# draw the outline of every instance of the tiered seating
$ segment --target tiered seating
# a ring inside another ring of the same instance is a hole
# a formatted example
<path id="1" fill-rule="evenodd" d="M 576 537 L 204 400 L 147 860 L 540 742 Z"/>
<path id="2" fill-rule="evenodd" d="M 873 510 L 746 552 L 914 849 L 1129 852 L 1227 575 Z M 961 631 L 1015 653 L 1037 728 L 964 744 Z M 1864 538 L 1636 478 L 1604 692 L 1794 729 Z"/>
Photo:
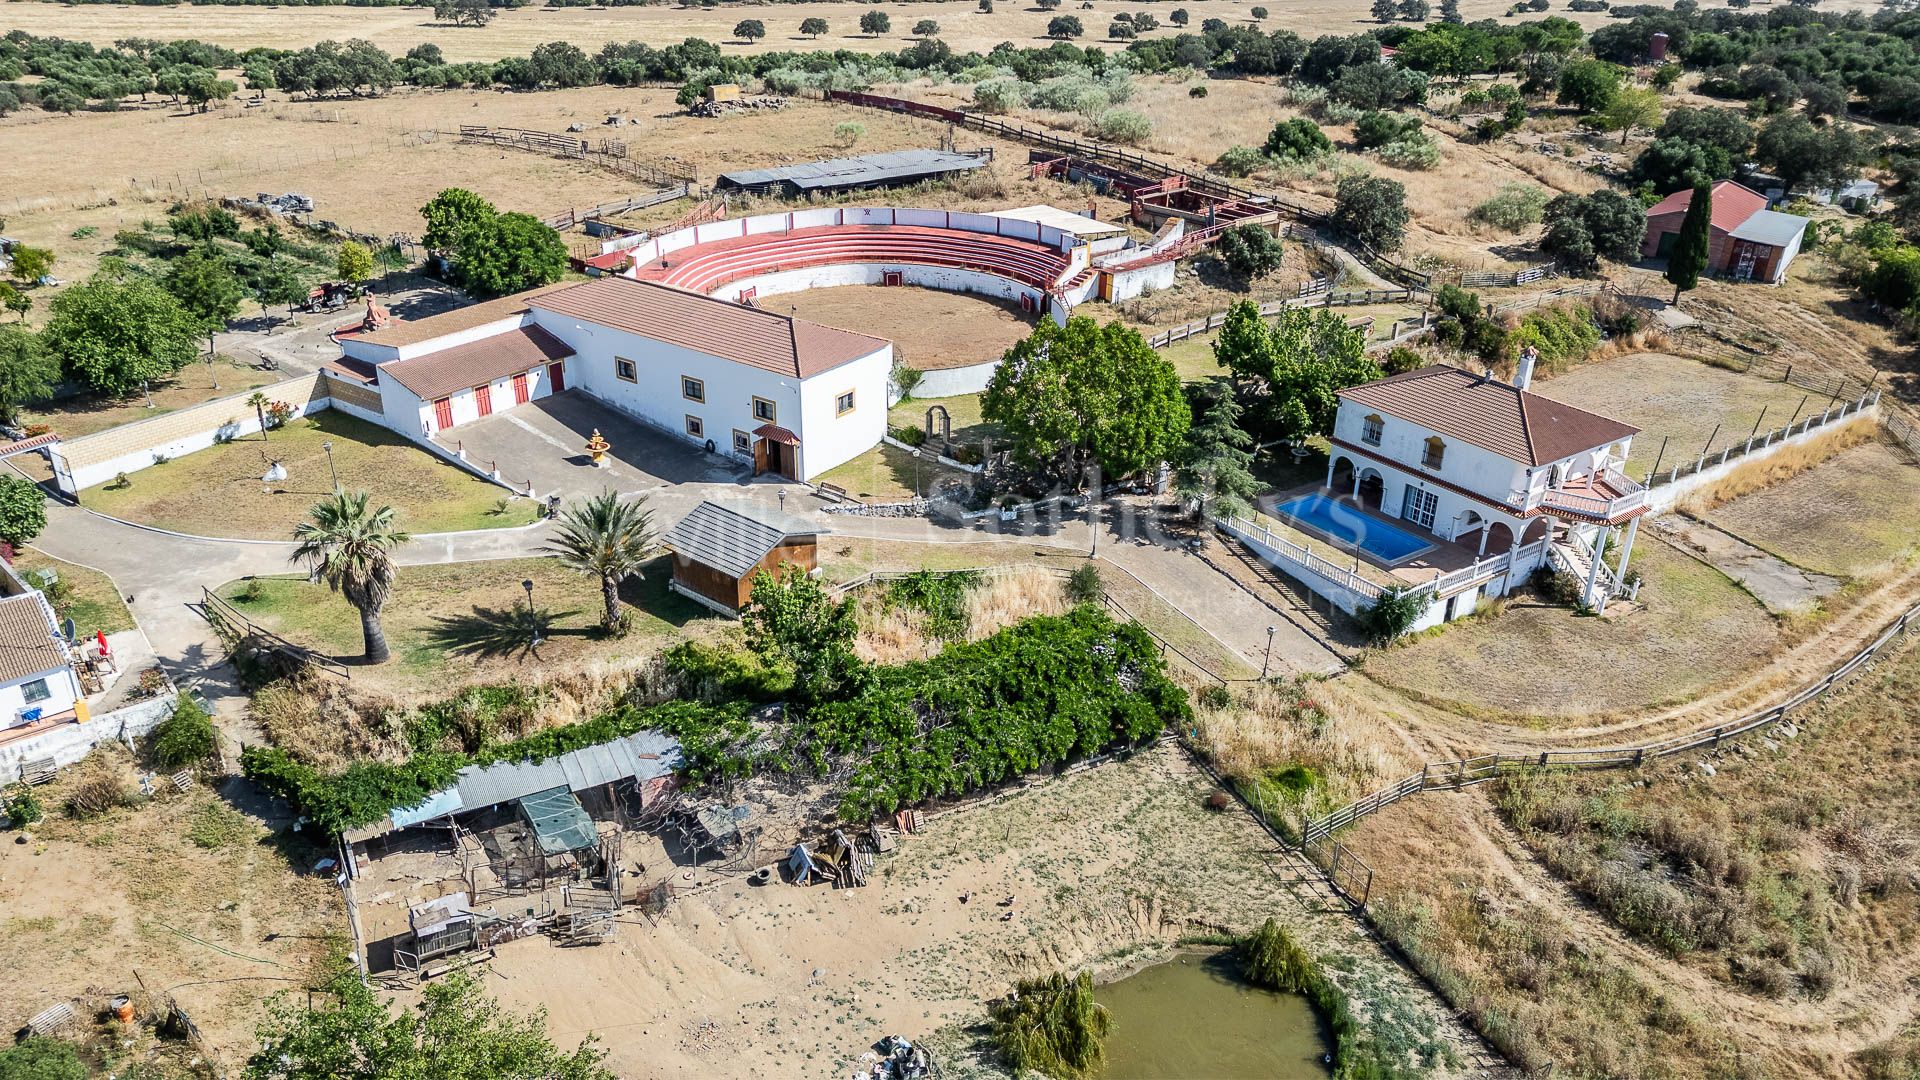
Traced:
<path id="1" fill-rule="evenodd" d="M 684 248 L 638 268 L 636 276 L 707 294 L 732 281 L 765 274 L 825 265 L 858 264 L 925 265 L 977 271 L 1045 290 L 1051 289 L 1070 265 L 1067 255 L 1046 245 L 995 235 L 917 226 L 832 226 L 731 238 Z"/>

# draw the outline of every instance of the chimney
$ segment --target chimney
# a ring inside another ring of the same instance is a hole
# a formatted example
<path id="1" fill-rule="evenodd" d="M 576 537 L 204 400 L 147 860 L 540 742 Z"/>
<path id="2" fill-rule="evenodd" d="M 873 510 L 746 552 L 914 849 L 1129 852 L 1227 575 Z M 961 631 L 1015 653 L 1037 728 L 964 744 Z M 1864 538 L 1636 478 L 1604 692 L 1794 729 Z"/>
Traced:
<path id="1" fill-rule="evenodd" d="M 1538 359 L 1537 349 L 1529 345 L 1520 353 L 1517 362 L 1514 384 L 1519 390 L 1526 391 L 1530 385 Z"/>

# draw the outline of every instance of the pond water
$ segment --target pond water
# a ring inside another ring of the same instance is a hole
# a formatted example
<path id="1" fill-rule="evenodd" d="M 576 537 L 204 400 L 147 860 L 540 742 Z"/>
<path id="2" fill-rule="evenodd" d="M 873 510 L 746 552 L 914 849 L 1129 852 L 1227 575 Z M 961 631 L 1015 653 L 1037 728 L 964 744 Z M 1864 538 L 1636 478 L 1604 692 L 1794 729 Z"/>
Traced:
<path id="1" fill-rule="evenodd" d="M 1329 1048 L 1318 1020 L 1303 997 L 1272 992 L 1241 982 L 1232 962 L 1221 956 L 1186 954 L 1096 990 L 1096 999 L 1109 1009 L 1114 1023 L 1106 1045 L 1108 1065 L 1100 1080 L 1305 1080 L 1332 1075 L 1324 1060 Z"/>

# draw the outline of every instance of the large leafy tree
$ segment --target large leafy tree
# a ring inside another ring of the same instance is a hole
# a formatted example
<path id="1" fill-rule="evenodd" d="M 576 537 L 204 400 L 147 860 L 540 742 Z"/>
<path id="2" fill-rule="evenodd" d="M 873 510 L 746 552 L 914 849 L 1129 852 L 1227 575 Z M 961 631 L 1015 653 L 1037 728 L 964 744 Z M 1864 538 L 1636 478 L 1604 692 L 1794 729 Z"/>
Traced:
<path id="1" fill-rule="evenodd" d="M 1381 367 L 1366 354 L 1364 335 L 1331 309 L 1286 308 L 1268 325 L 1253 302 L 1243 301 L 1232 306 L 1215 345 L 1216 360 L 1230 371 L 1245 411 L 1246 426 L 1259 438 L 1299 439 L 1331 431 L 1340 390 L 1381 377 Z"/>
<path id="2" fill-rule="evenodd" d="M 59 381 L 59 363 L 44 346 L 39 336 L 21 325 L 0 327 L 0 422 L 14 423 L 20 406 L 49 396 Z"/>
<path id="3" fill-rule="evenodd" d="M 1656 194 L 1661 195 L 1731 177 L 1734 163 L 1724 148 L 1711 144 L 1697 143 L 1681 137 L 1662 136 L 1649 145 L 1635 160 L 1628 174 L 1628 182 L 1634 185 L 1647 184 Z"/>
<path id="4" fill-rule="evenodd" d="M 38 486 L 23 476 L 11 474 L 0 474 L 0 539 L 16 546 L 28 543 L 44 529 L 46 522 L 45 499 Z"/>
<path id="5" fill-rule="evenodd" d="M 421 243 L 430 251 L 449 253 L 457 251 L 465 233 L 476 225 L 496 216 L 497 211 L 493 204 L 468 189 L 454 187 L 443 190 L 420 209 L 427 226 Z"/>
<path id="6" fill-rule="evenodd" d="M 164 279 L 164 285 L 205 331 L 223 328 L 237 313 L 247 292 L 222 255 L 210 248 L 198 248 L 173 261 Z"/>
<path id="7" fill-rule="evenodd" d="M 1598 113 L 1608 108 L 1621 91 L 1623 76 L 1619 66 L 1597 59 L 1587 59 L 1569 63 L 1560 74 L 1557 99 L 1560 103 L 1587 114 Z"/>
<path id="8" fill-rule="evenodd" d="M 1203 517 L 1210 511 L 1236 516 L 1247 516 L 1260 484 L 1251 472 L 1253 438 L 1239 426 L 1242 409 L 1229 385 L 1219 379 L 1190 387 L 1189 394 L 1195 416 L 1186 441 L 1175 456 L 1173 480 L 1176 494 L 1195 503 Z"/>
<path id="9" fill-rule="evenodd" d="M 1384 178 L 1350 174 L 1338 183 L 1332 221 L 1336 227 L 1364 244 L 1385 251 L 1397 250 L 1402 243 L 1410 216 L 1405 204 L 1405 188 L 1399 182 Z"/>
<path id="10" fill-rule="evenodd" d="M 1663 103 L 1660 93 L 1652 88 L 1626 87 L 1618 91 L 1613 98 L 1599 113 L 1598 118 L 1602 128 L 1621 131 L 1623 147 L 1634 130 L 1649 129 L 1660 123 L 1663 115 Z"/>
<path id="11" fill-rule="evenodd" d="M 890 17 L 887 13 L 879 11 L 868 11 L 861 15 L 859 21 L 859 27 L 862 32 L 874 37 L 887 33 L 890 29 Z"/>
<path id="12" fill-rule="evenodd" d="M 374 268 L 374 261 L 371 251 L 364 245 L 352 240 L 343 242 L 337 253 L 336 272 L 341 280 L 358 283 L 371 278 Z"/>
<path id="13" fill-rule="evenodd" d="M 778 576 L 762 569 L 753 576 L 748 605 L 740 612 L 748 646 L 769 665 L 792 671 L 796 693 L 816 703 L 856 689 L 864 680 L 864 666 L 852 648 L 859 624 L 852 599 L 837 600 L 827 594 L 819 580 L 789 565 Z"/>
<path id="14" fill-rule="evenodd" d="M 514 1016 L 484 994 L 481 982 L 469 973 L 457 973 L 425 986 L 418 1009 L 396 1009 L 349 972 L 336 978 L 327 988 L 332 992 L 310 1005 L 305 998 L 276 997 L 258 1031 L 262 1048 L 245 1064 L 245 1080 L 389 1080 L 393 1078 L 431 1077 L 435 1080 L 613 1080 L 591 1035 L 571 1053 L 558 1050 L 547 1033 L 544 1010 L 527 1016 Z"/>
<path id="15" fill-rule="evenodd" d="M 54 298 L 42 339 L 48 351 L 58 358 L 64 375 L 98 392 L 117 397 L 137 391 L 144 381 L 165 379 L 195 359 L 198 327 L 194 316 L 160 285 L 103 271 Z"/>
<path id="16" fill-rule="evenodd" d="M 509 211 L 478 222 L 461 235 L 456 268 L 465 287 L 484 295 L 502 295 L 542 286 L 559 280 L 567 268 L 568 250 L 556 231 L 532 216 Z"/>
<path id="17" fill-rule="evenodd" d="M 1560 195 L 1548 202 L 1542 215 L 1547 227 L 1540 247 L 1569 269 L 1586 273 L 1596 269 L 1600 258 L 1623 262 L 1636 258 L 1646 230 L 1646 219 L 1641 204 L 1622 193 L 1604 190 L 1588 195 Z"/>
<path id="18" fill-rule="evenodd" d="M 1855 176 L 1864 151 L 1860 140 L 1852 131 L 1840 126 L 1817 126 L 1801 113 L 1789 113 L 1773 118 L 1757 133 L 1755 149 L 1758 160 L 1767 164 L 1792 188 L 1832 184 Z"/>
<path id="19" fill-rule="evenodd" d="M 619 588 L 625 579 L 642 577 L 641 568 L 654 554 L 658 543 L 645 496 L 624 502 L 617 493 L 609 490 L 568 507 L 558 516 L 554 538 L 541 549 L 556 556 L 568 568 L 598 577 L 603 601 L 602 628 L 611 634 L 621 628 L 625 620 L 620 607 Z"/>
<path id="20" fill-rule="evenodd" d="M 1027 337 L 1006 352 L 983 397 L 983 415 L 1006 430 L 1014 455 L 1030 467 L 1045 469 L 1064 482 L 1077 483 L 1086 464 L 1096 464 L 1106 476 L 1127 476 L 1152 467 L 1171 456 L 1191 422 L 1176 370 L 1131 329 L 1116 323 L 1102 325 L 1085 316 L 1074 316 L 1062 327 L 1046 319 Z"/>
<path id="21" fill-rule="evenodd" d="M 298 543 L 290 561 L 304 564 L 333 590 L 339 592 L 360 612 L 367 664 L 382 664 L 390 658 L 390 652 L 380 620 L 381 609 L 391 593 L 396 573 L 390 554 L 412 538 L 395 526 L 396 511 L 390 506 L 369 507 L 369 495 L 364 491 L 351 493 L 337 492 L 311 507 L 308 520 L 297 525 L 293 536 Z"/>
<path id="22" fill-rule="evenodd" d="M 1712 210 L 1712 191 L 1710 185 L 1702 184 L 1694 189 L 1674 245 L 1670 253 L 1664 276 L 1675 288 L 1674 302 L 1678 303 L 1681 293 L 1696 288 L 1701 273 L 1708 265 L 1710 249 L 1710 222 Z"/>

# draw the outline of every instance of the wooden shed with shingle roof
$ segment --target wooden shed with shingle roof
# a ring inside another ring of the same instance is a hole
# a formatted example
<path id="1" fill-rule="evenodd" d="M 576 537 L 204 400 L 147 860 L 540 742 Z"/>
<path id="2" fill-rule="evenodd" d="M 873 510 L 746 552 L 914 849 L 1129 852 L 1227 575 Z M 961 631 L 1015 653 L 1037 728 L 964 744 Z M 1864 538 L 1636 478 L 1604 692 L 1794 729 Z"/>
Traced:
<path id="1" fill-rule="evenodd" d="M 775 573 L 790 565 L 810 574 L 818 569 L 817 540 L 829 531 L 806 520 L 757 507 L 727 506 L 709 500 L 703 501 L 663 535 L 662 539 L 673 552 L 673 590 L 728 615 L 734 615 L 747 604 L 755 575 L 762 570 Z"/>

